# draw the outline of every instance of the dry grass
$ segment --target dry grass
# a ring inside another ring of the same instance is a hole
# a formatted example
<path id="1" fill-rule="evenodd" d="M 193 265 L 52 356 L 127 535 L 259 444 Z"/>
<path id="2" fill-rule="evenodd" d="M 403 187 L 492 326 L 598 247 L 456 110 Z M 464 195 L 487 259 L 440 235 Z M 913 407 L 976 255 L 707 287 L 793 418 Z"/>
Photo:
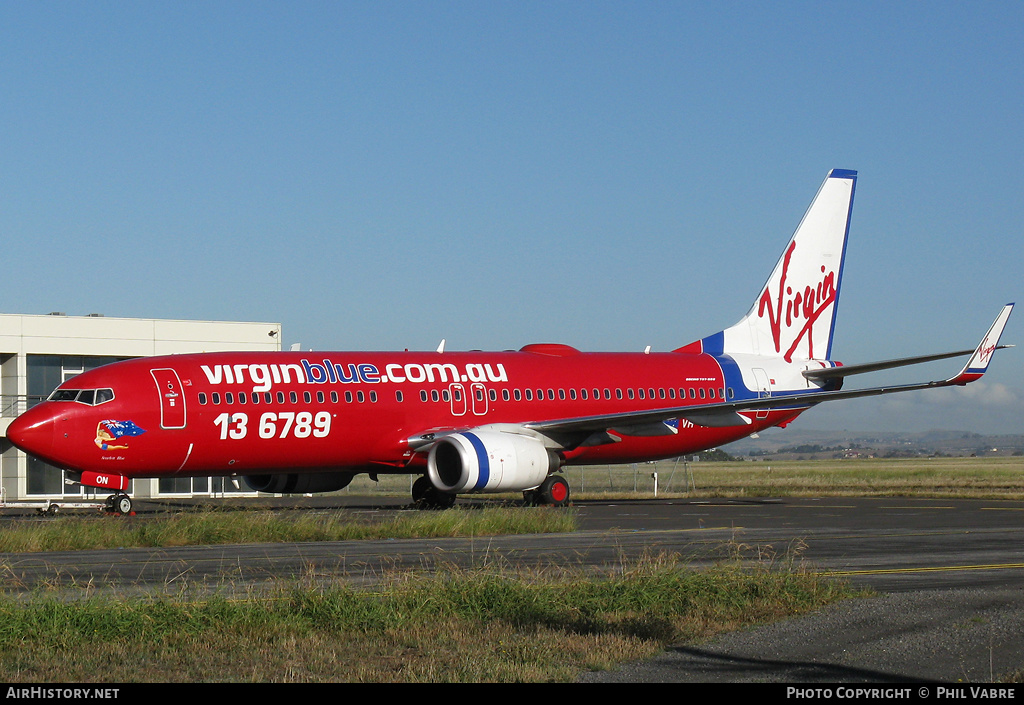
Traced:
<path id="1" fill-rule="evenodd" d="M 625 491 L 633 480 L 644 497 L 653 493 L 652 471 L 659 473 L 659 496 L 717 497 L 856 496 L 907 496 L 1024 499 L 1024 456 L 998 458 L 940 458 L 714 462 L 677 464 L 666 461 L 640 466 L 639 471 L 623 465 L 602 474 L 595 468 L 574 469 L 567 472 L 576 490 L 575 497 L 598 497 Z M 582 483 L 585 495 L 578 490 Z"/>

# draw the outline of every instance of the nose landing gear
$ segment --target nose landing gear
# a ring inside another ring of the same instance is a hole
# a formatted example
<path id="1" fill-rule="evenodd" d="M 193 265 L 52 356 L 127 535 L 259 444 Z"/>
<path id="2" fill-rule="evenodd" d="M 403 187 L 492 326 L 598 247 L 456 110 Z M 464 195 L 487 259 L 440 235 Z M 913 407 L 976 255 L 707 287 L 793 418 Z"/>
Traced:
<path id="1" fill-rule="evenodd" d="M 104 508 L 108 513 L 128 516 L 132 514 L 133 504 L 131 499 L 127 494 L 121 493 L 116 493 L 106 498 Z"/>

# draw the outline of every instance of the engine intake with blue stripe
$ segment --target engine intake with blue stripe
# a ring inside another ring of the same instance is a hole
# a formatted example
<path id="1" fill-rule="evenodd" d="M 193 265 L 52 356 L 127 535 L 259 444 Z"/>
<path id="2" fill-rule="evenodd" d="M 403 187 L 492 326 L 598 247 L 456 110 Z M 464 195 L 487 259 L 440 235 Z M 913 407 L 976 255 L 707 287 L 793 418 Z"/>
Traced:
<path id="1" fill-rule="evenodd" d="M 490 430 L 480 430 L 453 434 L 438 440 L 429 453 L 427 465 L 427 474 L 433 486 L 439 491 L 452 494 L 523 491 L 537 488 L 549 474 L 560 466 L 561 460 L 557 453 L 547 448 L 537 439 L 521 434 Z"/>

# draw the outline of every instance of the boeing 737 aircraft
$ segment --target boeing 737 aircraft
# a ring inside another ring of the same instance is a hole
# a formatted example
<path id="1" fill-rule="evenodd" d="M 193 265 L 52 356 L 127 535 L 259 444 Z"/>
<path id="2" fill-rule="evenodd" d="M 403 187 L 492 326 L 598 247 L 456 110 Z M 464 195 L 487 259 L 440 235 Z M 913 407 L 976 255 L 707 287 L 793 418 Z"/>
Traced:
<path id="1" fill-rule="evenodd" d="M 986 371 L 1013 306 L 1004 306 L 976 349 L 848 366 L 832 360 L 832 341 L 857 174 L 853 170 L 831 170 L 750 309 L 734 326 L 669 352 L 586 353 L 563 344 L 533 344 L 508 352 L 414 352 L 249 352 L 192 354 L 135 359 L 106 365 L 71 378 L 9 425 L 8 437 L 17 447 L 62 469 L 74 483 L 111 490 L 109 508 L 125 514 L 132 508 L 127 491 L 131 478 L 207 476 L 238 476 L 255 490 L 270 493 L 326 492 L 345 488 L 356 474 L 402 473 L 420 475 L 413 485 L 414 500 L 426 506 L 449 506 L 462 493 L 520 492 L 535 502 L 561 505 L 569 502 L 569 485 L 557 472 L 564 465 L 637 462 L 681 456 L 727 443 L 774 426 L 783 427 L 817 403 L 973 382 Z M 967 364 L 948 380 L 842 391 L 846 376 L 968 354 Z"/>

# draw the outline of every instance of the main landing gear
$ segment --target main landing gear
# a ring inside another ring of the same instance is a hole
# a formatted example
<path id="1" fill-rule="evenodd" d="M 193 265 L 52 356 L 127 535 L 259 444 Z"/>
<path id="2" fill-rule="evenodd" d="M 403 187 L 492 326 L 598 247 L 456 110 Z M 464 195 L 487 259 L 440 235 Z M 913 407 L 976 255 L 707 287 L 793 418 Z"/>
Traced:
<path id="1" fill-rule="evenodd" d="M 570 499 L 570 488 L 568 482 L 561 475 L 552 475 L 547 477 L 539 487 L 522 492 L 524 499 L 528 505 L 547 505 L 559 507 L 568 506 Z M 426 476 L 422 476 L 413 482 L 412 491 L 413 502 L 416 506 L 427 509 L 447 509 L 454 505 L 456 499 L 456 495 L 439 491 L 430 482 Z"/>
<path id="2" fill-rule="evenodd" d="M 442 492 L 435 488 L 426 476 L 421 476 L 413 483 L 412 490 L 412 495 L 415 506 L 427 509 L 446 509 L 453 506 L 456 499 L 456 495 Z"/>
<path id="3" fill-rule="evenodd" d="M 524 492 L 524 498 L 528 503 L 536 505 L 548 505 L 560 507 L 568 506 L 570 497 L 570 488 L 568 482 L 561 475 L 549 475 L 538 488 Z"/>
<path id="4" fill-rule="evenodd" d="M 127 494 L 121 493 L 116 493 L 109 496 L 105 501 L 104 508 L 107 512 L 112 514 L 129 515 L 132 513 L 133 504 L 131 499 Z"/>

